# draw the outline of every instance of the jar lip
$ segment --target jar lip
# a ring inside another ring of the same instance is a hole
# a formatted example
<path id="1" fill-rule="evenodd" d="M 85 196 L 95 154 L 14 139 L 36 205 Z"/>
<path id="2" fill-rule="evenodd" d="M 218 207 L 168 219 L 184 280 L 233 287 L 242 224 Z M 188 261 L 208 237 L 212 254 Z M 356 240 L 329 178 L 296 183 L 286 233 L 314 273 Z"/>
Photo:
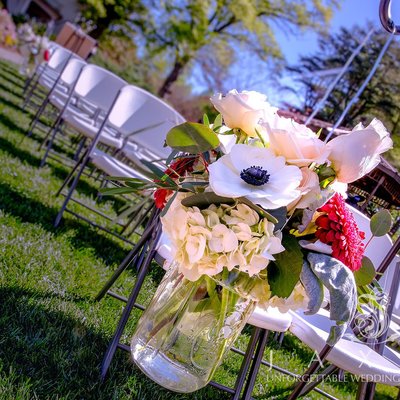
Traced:
<path id="1" fill-rule="evenodd" d="M 269 293 L 269 285 L 267 280 L 267 276 L 257 275 L 250 276 L 245 272 L 241 271 L 236 267 L 228 271 L 225 267 L 223 272 L 212 276 L 207 276 L 219 285 L 249 300 L 257 301 L 261 300 L 259 295 L 265 290 Z"/>

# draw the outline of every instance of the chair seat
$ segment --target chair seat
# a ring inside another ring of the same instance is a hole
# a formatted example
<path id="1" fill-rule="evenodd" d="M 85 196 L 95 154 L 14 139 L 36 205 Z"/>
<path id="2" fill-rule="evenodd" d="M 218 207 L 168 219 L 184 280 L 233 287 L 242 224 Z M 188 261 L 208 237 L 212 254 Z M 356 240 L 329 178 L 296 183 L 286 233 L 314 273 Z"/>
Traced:
<path id="1" fill-rule="evenodd" d="M 95 166 L 106 174 L 110 176 L 127 177 L 137 178 L 139 179 L 148 180 L 148 178 L 137 171 L 131 168 L 119 160 L 104 152 L 96 148 L 92 153 L 90 157 L 92 162 Z"/>
<path id="2" fill-rule="evenodd" d="M 78 99 L 74 98 L 68 107 L 68 111 L 73 112 L 75 111 L 77 115 L 82 115 L 82 111 L 83 112 L 90 116 L 94 115 L 96 111 L 96 107 L 87 101 L 83 101 L 82 99 Z M 52 105 L 59 109 L 59 110 L 63 110 L 67 101 L 69 97 L 69 94 L 60 90 L 56 90 L 56 91 L 52 93 L 49 99 Z M 102 114 L 98 118 L 100 122 L 104 117 L 102 119 Z"/>
<path id="3" fill-rule="evenodd" d="M 97 134 L 99 129 L 100 121 L 98 122 L 84 115 L 79 114 L 78 108 L 72 109 L 69 106 L 63 116 L 64 121 L 73 127 L 85 136 L 93 140 Z M 102 132 L 99 140 L 102 144 L 118 149 L 122 148 L 123 144 L 123 139 L 115 136 L 110 129 L 105 128 Z"/>
<path id="4" fill-rule="evenodd" d="M 365 344 L 345 338 L 341 338 L 327 356 L 327 360 L 336 366 L 357 376 L 361 376 L 366 380 L 378 382 L 393 386 L 397 386 L 400 381 L 400 369 L 393 363 L 377 353 Z M 329 319 L 329 313 L 324 310 L 320 310 L 317 314 L 309 316 L 302 315 L 298 312 L 289 312 L 293 318 L 291 326 L 289 329 L 292 333 L 313 350 L 320 352 L 326 344 L 330 327 L 335 323 Z"/>

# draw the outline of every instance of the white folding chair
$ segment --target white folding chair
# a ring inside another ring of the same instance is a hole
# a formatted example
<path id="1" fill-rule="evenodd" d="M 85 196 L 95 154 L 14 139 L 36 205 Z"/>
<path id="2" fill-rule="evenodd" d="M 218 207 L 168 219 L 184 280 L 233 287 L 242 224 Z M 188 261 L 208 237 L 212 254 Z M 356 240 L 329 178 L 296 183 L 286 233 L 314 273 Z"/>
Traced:
<path id="1" fill-rule="evenodd" d="M 82 69 L 86 65 L 85 61 L 73 55 L 66 65 L 59 77 L 54 81 L 43 76 L 43 86 L 44 86 L 50 89 L 46 97 L 43 101 L 37 112 L 31 121 L 27 134 L 28 136 L 32 135 L 33 131 L 46 109 L 49 103 L 50 103 L 60 111 L 63 109 L 68 99 L 74 85 Z M 57 117 L 59 113 L 55 115 Z"/>
<path id="2" fill-rule="evenodd" d="M 61 112 L 51 128 L 51 135 L 47 145 L 46 151 L 41 162 L 41 166 L 44 165 L 48 156 L 60 127 L 63 124 L 72 127 L 81 132 L 85 130 L 83 125 L 81 126 L 75 122 L 82 121 L 88 126 L 93 127 L 96 132 L 102 132 L 105 127 L 105 120 L 104 115 L 108 115 L 118 95 L 121 88 L 126 85 L 126 82 L 114 74 L 100 67 L 93 65 L 87 65 L 81 71 L 65 104 L 63 99 L 59 100 L 58 106 L 62 108 Z M 53 97 L 52 104 L 56 105 L 57 101 Z M 81 108 L 83 103 L 86 108 Z M 94 116 L 92 111 L 96 109 Z M 99 117 L 103 112 L 103 118 Z"/>
<path id="3" fill-rule="evenodd" d="M 56 227 L 61 219 L 64 211 L 69 211 L 66 206 L 70 200 L 81 175 L 89 160 L 100 170 L 107 175 L 116 175 L 146 179 L 146 175 L 128 165 L 95 147 L 99 143 L 110 145 L 115 140 L 115 147 L 121 147 L 124 139 L 136 132 L 145 132 L 151 137 L 154 127 L 158 128 L 158 133 L 160 133 L 159 127 L 163 126 L 165 137 L 169 128 L 176 124 L 176 119 L 171 120 L 171 115 L 175 118 L 177 113 L 168 107 L 163 107 L 168 111 L 164 113 L 160 106 L 156 111 L 157 115 L 153 113 L 152 103 L 147 100 L 153 96 L 141 89 L 133 86 L 125 86 L 119 90 L 119 93 L 112 105 L 109 112 L 102 121 L 101 126 L 98 127 L 87 119 L 74 114 L 63 114 L 65 121 L 76 129 L 92 139 L 91 144 L 65 180 L 58 194 L 67 186 L 76 171 L 80 168 L 71 186 L 55 222 Z M 139 200 L 146 202 L 146 210 L 150 209 L 152 202 L 145 198 Z M 141 117 L 146 113 L 146 118 Z M 117 144 L 119 139 L 122 144 Z M 121 136 L 116 136 L 114 132 Z"/>
<path id="4" fill-rule="evenodd" d="M 41 65 L 30 80 L 28 85 L 24 91 L 24 96 L 25 98 L 22 106 L 23 110 L 28 104 L 33 104 L 32 100 L 32 96 L 35 95 L 39 97 L 36 92 L 40 87 L 41 83 L 45 82 L 48 83 L 49 81 L 54 83 L 62 72 L 67 63 L 74 54 L 70 51 L 61 47 L 57 47 L 51 55 L 49 62 L 41 64 Z"/>

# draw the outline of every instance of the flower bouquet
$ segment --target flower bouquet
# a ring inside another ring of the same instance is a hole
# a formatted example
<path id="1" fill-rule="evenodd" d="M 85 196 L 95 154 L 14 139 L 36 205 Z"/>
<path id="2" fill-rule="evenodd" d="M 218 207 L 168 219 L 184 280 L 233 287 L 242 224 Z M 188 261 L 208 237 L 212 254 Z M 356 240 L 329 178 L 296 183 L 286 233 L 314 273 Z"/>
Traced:
<path id="1" fill-rule="evenodd" d="M 234 90 L 225 95 L 217 95 L 210 99 L 220 113 L 211 124 L 206 115 L 202 124 L 188 122 L 175 127 L 167 133 L 166 142 L 173 150 L 164 172 L 147 162 L 153 174 L 153 185 L 132 179 L 129 186 L 144 189 L 155 187 L 154 197 L 157 207 L 163 209 L 161 216 L 163 234 L 171 249 L 170 268 L 148 308 L 140 320 L 131 345 L 134 361 L 151 378 L 165 387 L 180 392 L 191 392 L 206 385 L 228 349 L 235 341 L 255 307 L 278 307 L 281 311 L 302 308 L 309 314 L 318 312 L 325 297 L 329 296 L 331 319 L 337 322 L 331 329 L 328 344 L 334 344 L 344 332 L 355 311 L 357 303 L 357 288 L 355 275 L 362 273 L 362 285 L 366 284 L 363 262 L 363 237 L 344 201 L 347 184 L 370 172 L 380 161 L 380 154 L 392 146 L 389 134 L 380 121 L 374 119 L 367 128 L 359 124 L 349 133 L 340 135 L 326 143 L 307 127 L 278 115 L 277 109 L 268 104 L 265 96 L 256 92 L 238 92 Z"/>
<path id="2" fill-rule="evenodd" d="M 36 65 L 42 61 L 49 61 L 49 39 L 45 36 L 36 35 L 31 25 L 26 22 L 18 27 L 17 34 L 18 32 L 18 47 L 21 54 L 24 58 L 24 62 L 21 66 L 20 71 L 21 74 L 29 75 L 30 71 L 30 64 L 35 64 Z"/>

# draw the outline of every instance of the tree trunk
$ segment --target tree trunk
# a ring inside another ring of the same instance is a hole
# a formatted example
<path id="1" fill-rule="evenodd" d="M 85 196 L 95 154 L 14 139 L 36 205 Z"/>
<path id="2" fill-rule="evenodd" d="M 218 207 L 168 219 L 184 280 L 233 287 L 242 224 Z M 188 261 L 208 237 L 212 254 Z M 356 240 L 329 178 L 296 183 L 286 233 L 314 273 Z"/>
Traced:
<path id="1" fill-rule="evenodd" d="M 167 94 L 170 92 L 170 88 L 173 83 L 177 80 L 179 76 L 183 71 L 184 68 L 187 63 L 188 62 L 184 62 L 176 60 L 175 61 L 174 66 L 173 68 L 166 78 L 164 82 L 160 88 L 158 92 L 158 96 L 162 98 Z"/>
<path id="2" fill-rule="evenodd" d="M 98 40 L 101 36 L 106 30 L 109 26 L 112 21 L 107 19 L 101 19 L 97 21 L 96 26 L 97 24 L 96 28 L 89 33 L 90 36 L 95 39 Z"/>
<path id="3" fill-rule="evenodd" d="M 106 15 L 104 18 L 100 18 L 96 20 L 96 28 L 89 33 L 90 36 L 97 40 L 101 37 L 104 32 L 108 29 L 111 24 L 120 19 L 119 15 L 115 12 L 113 5 L 112 7 L 106 7 Z"/>

